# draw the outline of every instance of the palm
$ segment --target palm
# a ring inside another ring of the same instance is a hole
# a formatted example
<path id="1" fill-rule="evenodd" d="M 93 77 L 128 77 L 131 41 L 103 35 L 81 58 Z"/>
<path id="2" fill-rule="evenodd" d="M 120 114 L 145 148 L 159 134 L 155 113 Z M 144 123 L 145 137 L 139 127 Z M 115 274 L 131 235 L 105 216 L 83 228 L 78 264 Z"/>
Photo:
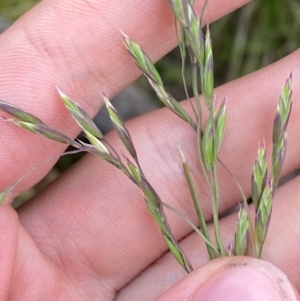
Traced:
<path id="1" fill-rule="evenodd" d="M 155 224 L 149 215 L 140 193 L 122 174 L 92 155 L 88 155 L 25 206 L 16 213 L 8 205 L 0 206 L 1 222 L 0 255 L 2 266 L 0 273 L 0 300 L 131 300 L 153 300 L 185 274 L 166 251 L 166 247 Z M 172 17 L 167 3 L 160 1 L 143 1 L 144 10 L 132 2 L 127 8 L 119 0 L 89 4 L 86 0 L 70 4 L 50 0 L 42 3 L 16 23 L 0 40 L 1 62 L 0 88 L 1 98 L 23 108 L 70 135 L 76 136 L 78 129 L 60 102 L 55 92 L 54 84 L 58 84 L 69 93 L 92 115 L 100 108 L 99 93 L 101 88 L 111 96 L 135 79 L 139 73 L 120 44 L 119 28 L 133 36 L 155 61 L 175 45 Z M 271 144 L 269 136 L 277 100 L 283 81 L 292 69 L 296 84 L 300 75 L 294 65 L 299 56 L 299 50 L 276 64 L 247 77 L 218 88 L 218 95 L 228 94 L 229 106 L 228 128 L 221 156 L 249 194 L 249 175 L 256 152 L 255 142 L 266 136 L 267 147 Z M 128 124 L 147 177 L 165 201 L 190 215 L 192 211 L 175 144 L 181 143 L 190 162 L 195 162 L 194 131 L 167 110 L 163 109 Z M 276 197 L 270 233 L 265 250 L 265 258 L 279 266 L 299 290 L 300 279 L 293 267 L 298 264 L 300 252 L 295 239 L 300 232 L 297 202 L 299 191 L 297 178 L 280 188 Z M 63 151 L 62 146 L 4 124 L 1 126 L 2 136 L 1 162 L 3 174 L 1 188 L 7 187 L 33 165 L 52 155 Z M 182 240 L 182 244 L 196 267 L 207 260 L 204 245 L 179 218 L 170 213 L 170 222 L 177 238 Z M 286 174 L 299 167 L 297 117 L 299 106 L 295 101 L 289 129 L 289 146 L 284 173 Z M 231 180 L 224 171 L 221 189 L 223 202 L 220 209 L 224 212 L 239 203 L 240 197 Z M 248 1 L 239 0 L 208 11 L 209 22 Z M 22 190 L 32 185 L 46 173 L 51 164 L 43 166 L 22 182 L 18 189 Z M 236 218 L 234 214 L 222 219 L 225 240 L 230 241 Z M 114 132 L 108 138 L 118 150 L 118 140 Z M 210 204 L 205 202 L 206 218 L 211 219 Z M 300 94 L 299 85 L 294 84 L 294 100 Z M 151 15 L 151 25 L 146 21 Z M 248 123 L 242 123 L 246 115 Z M 135 27 L 143 30 L 135 32 Z M 199 172 L 195 166 L 193 172 Z"/>

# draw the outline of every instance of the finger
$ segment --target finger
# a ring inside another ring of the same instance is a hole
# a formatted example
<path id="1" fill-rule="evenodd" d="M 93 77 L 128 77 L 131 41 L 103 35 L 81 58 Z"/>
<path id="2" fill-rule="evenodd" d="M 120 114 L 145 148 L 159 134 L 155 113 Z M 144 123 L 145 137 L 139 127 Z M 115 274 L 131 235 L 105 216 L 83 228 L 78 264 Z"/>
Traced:
<path id="1" fill-rule="evenodd" d="M 4 205 L 0 207 L 0 229 L 1 233 L 0 238 L 0 260 L 1 264 L 0 275 L 0 300 L 8 300 L 8 296 L 12 281 L 16 257 L 17 244 L 18 238 L 18 224 L 17 215 L 11 207 L 12 206 Z"/>
<path id="2" fill-rule="evenodd" d="M 286 301 L 299 300 L 299 296 L 289 281 L 285 274 L 276 267 L 268 262 L 246 257 L 227 257 L 209 263 L 199 268 L 184 278 L 164 294 L 160 297 L 156 299 L 157 301 L 172 300 L 183 300 L 197 301 L 204 300 L 208 301 L 227 300 L 233 301 L 238 300 L 243 300 L 254 301 L 259 300 Z M 127 300 L 121 298 L 116 300 Z"/>
<path id="3" fill-rule="evenodd" d="M 149 215 L 139 190 L 132 186 L 121 174 L 92 156 L 87 156 L 73 168 L 52 185 L 32 203 L 21 210 L 21 221 L 35 238 L 37 243 L 47 255 L 53 249 L 58 251 L 60 260 L 68 263 L 67 266 L 72 269 L 74 261 L 79 263 L 78 257 L 92 258 L 90 267 L 111 283 L 117 289 L 124 285 L 128 279 L 137 275 L 166 251 L 166 247 L 154 222 Z M 266 136 L 267 146 L 270 147 L 272 121 L 271 108 L 275 110 L 282 83 L 283 74 L 288 74 L 295 64 L 298 56 L 297 52 L 270 67 L 217 89 L 217 96 L 229 91 L 233 109 L 228 118 L 228 135 L 225 139 L 222 157 L 229 168 L 237 177 L 248 195 L 252 167 L 256 154 L 257 141 Z M 190 162 L 195 162 L 197 156 L 194 144 L 195 132 L 168 111 L 163 109 L 157 112 L 148 114 L 129 123 L 129 129 L 133 136 L 146 176 L 165 202 L 184 212 L 195 221 L 186 184 L 175 146 L 178 142 L 184 146 Z M 229 176 L 220 171 L 221 198 L 220 213 L 240 202 L 240 195 Z M 285 167 L 285 173 L 299 165 L 299 159 L 296 152 L 298 135 L 297 126 L 297 116 L 293 114 L 289 131 L 289 150 Z M 180 240 L 191 231 L 180 219 L 171 216 L 170 223 L 176 237 Z M 202 191 L 201 198 L 207 220 L 211 215 L 211 204 L 201 181 L 198 190 Z M 50 249 L 43 242 L 46 237 L 53 240 L 55 245 Z M 108 138 L 119 149 L 116 136 L 113 132 Z M 294 86 L 294 96 L 300 95 L 297 82 Z M 243 110 L 247 112 L 248 123 L 244 123 L 245 116 L 240 114 Z M 197 177 L 200 169 L 193 164 L 193 171 Z M 242 107 L 250 103 L 253 105 L 253 111 Z M 299 105 L 295 103 L 294 112 L 299 111 Z M 70 245 L 66 236 L 71 238 L 74 244 Z M 99 253 L 106 261 L 98 261 Z M 57 240 L 57 232 L 62 239 Z M 264 133 L 269 131 L 269 137 Z M 119 271 L 124 271 L 123 276 Z"/>
<path id="4" fill-rule="evenodd" d="M 74 300 L 82 296 L 82 292 L 70 287 L 68 280 L 52 263 L 51 260 L 47 260 L 37 247 L 32 239 L 20 224 L 17 218 L 16 212 L 10 206 L 6 205 L 0 207 L 0 212 L 2 219 L 1 224 L 6 222 L 5 227 L 1 227 L 2 232 L 0 253 L 2 262 L 2 266 L 0 274 L 0 285 L 1 289 L 0 296 L 0 301 L 15 300 L 42 300 L 40 301 Z"/>
<path id="5" fill-rule="evenodd" d="M 111 97 L 135 79 L 140 74 L 122 45 L 119 33 L 120 29 L 129 34 L 140 43 L 155 62 L 175 46 L 174 21 L 167 1 L 149 0 L 143 1 L 142 10 L 140 1 L 125 2 L 120 0 L 108 1 L 59 1 L 49 0 L 43 1 L 18 21 L 0 37 L 0 63 L 1 67 L 0 82 L 0 98 L 19 106 L 69 135 L 75 137 L 79 130 L 60 101 L 53 85 L 57 85 L 67 92 L 87 110 L 89 114 L 94 115 L 103 103 L 99 93 L 103 90 Z M 48 157 L 61 152 L 65 147 L 7 125 L 1 124 L 1 153 L 2 171 L 7 175 L 1 182 L 1 189 L 7 187 L 37 163 Z M 212 21 L 248 2 L 250 0 L 225 1 L 215 0 L 208 5 L 206 20 Z M 45 164 L 18 186 L 18 191 L 30 186 L 42 177 L 49 169 L 51 164 Z M 204 1 L 198 1 L 197 8 L 201 9 Z M 19 163 L 15 164 L 16 157 Z"/>

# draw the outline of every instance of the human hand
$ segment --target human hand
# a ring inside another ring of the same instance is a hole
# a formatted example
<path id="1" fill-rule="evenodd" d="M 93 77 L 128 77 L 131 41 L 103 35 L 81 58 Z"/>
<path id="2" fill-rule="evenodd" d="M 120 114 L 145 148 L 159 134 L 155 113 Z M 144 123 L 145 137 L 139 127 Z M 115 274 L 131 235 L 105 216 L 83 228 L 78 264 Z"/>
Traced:
<path id="1" fill-rule="evenodd" d="M 139 191 L 122 174 L 92 155 L 86 155 L 83 159 L 16 213 L 7 203 L 0 207 L 0 255 L 2 266 L 0 273 L 0 300 L 154 300 L 187 300 L 198 290 L 215 292 L 220 288 L 215 282 L 207 282 L 221 274 L 228 279 L 235 279 L 240 286 L 232 289 L 239 299 L 243 298 L 238 289 L 253 278 L 260 281 L 254 282 L 255 293 L 263 289 L 263 275 L 283 280 L 283 291 L 292 301 L 290 286 L 282 274 L 265 263 L 251 259 L 239 258 L 225 258 L 203 266 L 184 278 L 184 273 L 167 251 L 158 229 L 149 214 Z M 154 61 L 158 59 L 176 45 L 173 17 L 166 1 L 125 2 L 121 1 L 64 1 L 44 0 L 0 37 L 0 98 L 17 105 L 71 136 L 75 137 L 80 131 L 63 106 L 53 85 L 57 84 L 93 116 L 103 103 L 100 95 L 101 89 L 111 97 L 140 75 L 122 45 L 119 33 L 120 28 L 141 45 Z M 294 105 L 289 127 L 289 145 L 283 173 L 286 174 L 299 167 L 297 118 L 299 107 L 296 101 L 300 94 L 299 81 L 300 72 L 295 67 L 299 59 L 299 50 L 279 62 L 262 70 L 216 89 L 218 96 L 228 95 L 228 122 L 221 156 L 249 194 L 249 176 L 256 153 L 256 142 L 266 135 L 266 145 L 270 150 L 272 121 L 283 81 L 292 69 L 294 80 Z M 189 161 L 195 160 L 194 133 L 186 124 L 167 110 L 163 109 L 128 122 L 128 126 L 140 156 L 140 160 L 147 177 L 166 202 L 190 215 L 192 211 L 175 144 L 179 143 L 183 146 Z M 297 269 L 300 252 L 297 239 L 300 233 L 298 214 L 298 178 L 279 188 L 275 201 L 269 235 L 265 244 L 264 259 L 273 263 L 285 273 L 296 288 L 300 289 L 300 278 Z M 63 151 L 63 146 L 3 123 L 1 127 L 1 189 L 5 188 L 39 162 Z M 197 267 L 208 261 L 204 245 L 185 223 L 170 213 L 169 218 L 174 234 Z M 240 201 L 240 196 L 229 176 L 224 172 L 221 185 L 222 202 L 219 213 L 225 212 Z M 210 22 L 249 1 L 227 1 L 211 0 L 205 21 Z M 42 166 L 20 183 L 15 193 L 31 186 L 44 176 L 51 166 L 50 162 Z M 222 219 L 221 225 L 225 240 L 231 241 L 236 218 L 234 214 Z M 107 138 L 118 148 L 118 138 L 112 131 Z M 233 274 L 222 273 L 228 270 L 228 266 L 248 265 L 244 270 L 236 266 Z M 207 220 L 211 219 L 210 205 L 207 201 L 204 205 Z M 172 287 L 182 277 L 181 282 Z"/>

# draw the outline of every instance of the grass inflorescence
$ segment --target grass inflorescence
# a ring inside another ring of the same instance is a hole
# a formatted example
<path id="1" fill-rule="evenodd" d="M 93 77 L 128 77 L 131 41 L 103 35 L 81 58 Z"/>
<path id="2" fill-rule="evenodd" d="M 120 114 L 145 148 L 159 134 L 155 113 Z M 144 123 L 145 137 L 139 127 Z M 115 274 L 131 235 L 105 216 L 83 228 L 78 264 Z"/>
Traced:
<path id="1" fill-rule="evenodd" d="M 270 222 L 274 195 L 279 182 L 280 172 L 282 168 L 286 151 L 287 141 L 286 129 L 292 106 L 292 78 L 291 73 L 285 83 L 279 101 L 273 127 L 273 142 L 272 163 L 268 178 L 268 169 L 264 142 L 260 141 L 256 160 L 252 169 L 251 185 L 252 201 L 255 212 L 254 220 L 250 215 L 247 201 L 238 181 L 231 175 L 241 192 L 243 201 L 240 206 L 234 237 L 234 242 L 231 246 L 226 245 L 222 238 L 219 223 L 219 205 L 221 201 L 219 190 L 219 179 L 217 169 L 217 163 L 224 164 L 219 157 L 220 150 L 226 125 L 227 107 L 226 97 L 217 106 L 217 98 L 214 92 L 214 64 L 211 38 L 209 24 L 203 32 L 201 21 L 203 17 L 197 15 L 193 6 L 193 1 L 181 0 L 168 0 L 175 17 L 177 33 L 183 66 L 182 71 L 184 87 L 187 92 L 186 82 L 184 77 L 186 66 L 190 65 L 190 76 L 192 80 L 193 101 L 188 94 L 192 115 L 166 90 L 162 79 L 154 64 L 138 44 L 122 31 L 121 35 L 125 47 L 136 64 L 148 80 L 161 103 L 183 120 L 188 123 L 195 132 L 195 137 L 199 162 L 209 193 L 212 209 L 214 233 L 212 237 L 208 230 L 201 203 L 196 187 L 196 182 L 190 170 L 190 164 L 187 160 L 179 144 L 178 148 L 182 161 L 183 170 L 198 220 L 199 227 L 193 225 L 187 217 L 182 217 L 188 222 L 204 241 L 210 260 L 221 256 L 238 255 L 246 255 L 250 253 L 257 257 L 261 257 Z M 149 212 L 158 226 L 167 245 L 176 260 L 185 271 L 189 272 L 193 270 L 191 263 L 174 236 L 170 227 L 164 211 L 166 207 L 181 216 L 180 212 L 164 203 L 143 172 L 134 143 L 126 126 L 106 95 L 102 95 L 111 120 L 120 139 L 129 155 L 120 155 L 108 141 L 85 111 L 63 91 L 57 88 L 59 94 L 64 104 L 81 129 L 90 143 L 72 139 L 48 125 L 38 118 L 7 102 L 0 101 L 0 110 L 11 116 L 0 118 L 31 132 L 73 147 L 80 151 L 90 152 L 122 171 L 141 190 Z M 9 191 L 13 188 L 15 184 L 0 194 L 2 202 Z M 205 122 L 203 116 L 204 111 L 208 112 L 208 118 Z M 199 98 L 200 91 L 204 102 Z M 252 244 L 248 244 L 251 237 Z"/>

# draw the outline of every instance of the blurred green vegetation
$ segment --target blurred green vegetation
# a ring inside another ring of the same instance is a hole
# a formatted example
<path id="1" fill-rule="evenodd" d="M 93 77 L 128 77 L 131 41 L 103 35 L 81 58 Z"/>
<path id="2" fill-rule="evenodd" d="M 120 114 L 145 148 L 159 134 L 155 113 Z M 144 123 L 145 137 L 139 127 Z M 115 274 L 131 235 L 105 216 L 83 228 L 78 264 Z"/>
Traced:
<path id="1" fill-rule="evenodd" d="M 234 79 L 259 69 L 289 54 L 300 46 L 300 0 L 262 0 L 260 1 L 254 1 L 242 8 L 228 15 L 211 25 L 211 29 L 214 53 L 215 79 L 216 86 L 220 85 Z M 177 49 L 170 53 L 162 60 L 158 62 L 157 67 L 169 91 L 178 99 L 184 99 L 185 95 L 183 89 L 181 75 L 181 61 L 179 50 Z M 0 15 L 15 21 L 19 17 L 39 1 L 37 0 L 2 0 L 0 3 Z M 65 157 L 59 161 L 54 170 L 55 175 L 64 170 L 74 163 L 74 159 Z M 141 88 L 147 90 L 149 94 L 153 93 L 145 79 L 141 78 L 136 82 Z M 50 175 L 51 181 L 53 178 L 53 171 Z"/>
<path id="2" fill-rule="evenodd" d="M 210 27 L 211 31 L 214 55 L 214 65 L 215 85 L 218 86 L 229 81 L 250 73 L 274 62 L 294 51 L 300 46 L 300 0 L 262 0 L 255 1 L 213 23 Z M 170 92 L 179 99 L 186 98 L 182 88 L 182 83 L 180 69 L 181 62 L 179 50 L 174 50 L 158 63 L 157 66 Z"/>
<path id="3" fill-rule="evenodd" d="M 300 44 L 300 2 L 297 0 L 288 0 L 284 1 L 278 0 L 263 0 L 250 3 L 244 8 L 224 18 L 212 26 L 213 33 L 214 49 L 220 50 L 215 52 L 216 62 L 215 66 L 217 83 L 223 83 L 259 69 L 274 62 L 287 55 L 298 48 Z"/>
<path id="4" fill-rule="evenodd" d="M 41 0 L 1 0 L 0 3 L 0 15 L 4 17 L 8 18 L 12 20 L 16 20 L 18 18 L 40 1 Z"/>
<path id="5" fill-rule="evenodd" d="M 234 79 L 259 69 L 287 55 L 299 47 L 300 27 L 300 0 L 257 0 L 211 24 L 212 39 L 214 52 L 215 82 L 217 86 Z M 166 85 L 172 94 L 181 99 L 185 97 L 182 87 L 181 70 L 181 57 L 177 48 L 162 59 L 159 63 L 158 61 L 157 67 Z M 37 3 L 41 1 L 37 0 L 2 0 L 0 3 L 0 15 L 12 20 L 16 19 Z M 152 92 L 145 79 L 139 79 L 138 84 L 150 93 Z M 187 73 L 187 80 L 190 78 Z"/>

